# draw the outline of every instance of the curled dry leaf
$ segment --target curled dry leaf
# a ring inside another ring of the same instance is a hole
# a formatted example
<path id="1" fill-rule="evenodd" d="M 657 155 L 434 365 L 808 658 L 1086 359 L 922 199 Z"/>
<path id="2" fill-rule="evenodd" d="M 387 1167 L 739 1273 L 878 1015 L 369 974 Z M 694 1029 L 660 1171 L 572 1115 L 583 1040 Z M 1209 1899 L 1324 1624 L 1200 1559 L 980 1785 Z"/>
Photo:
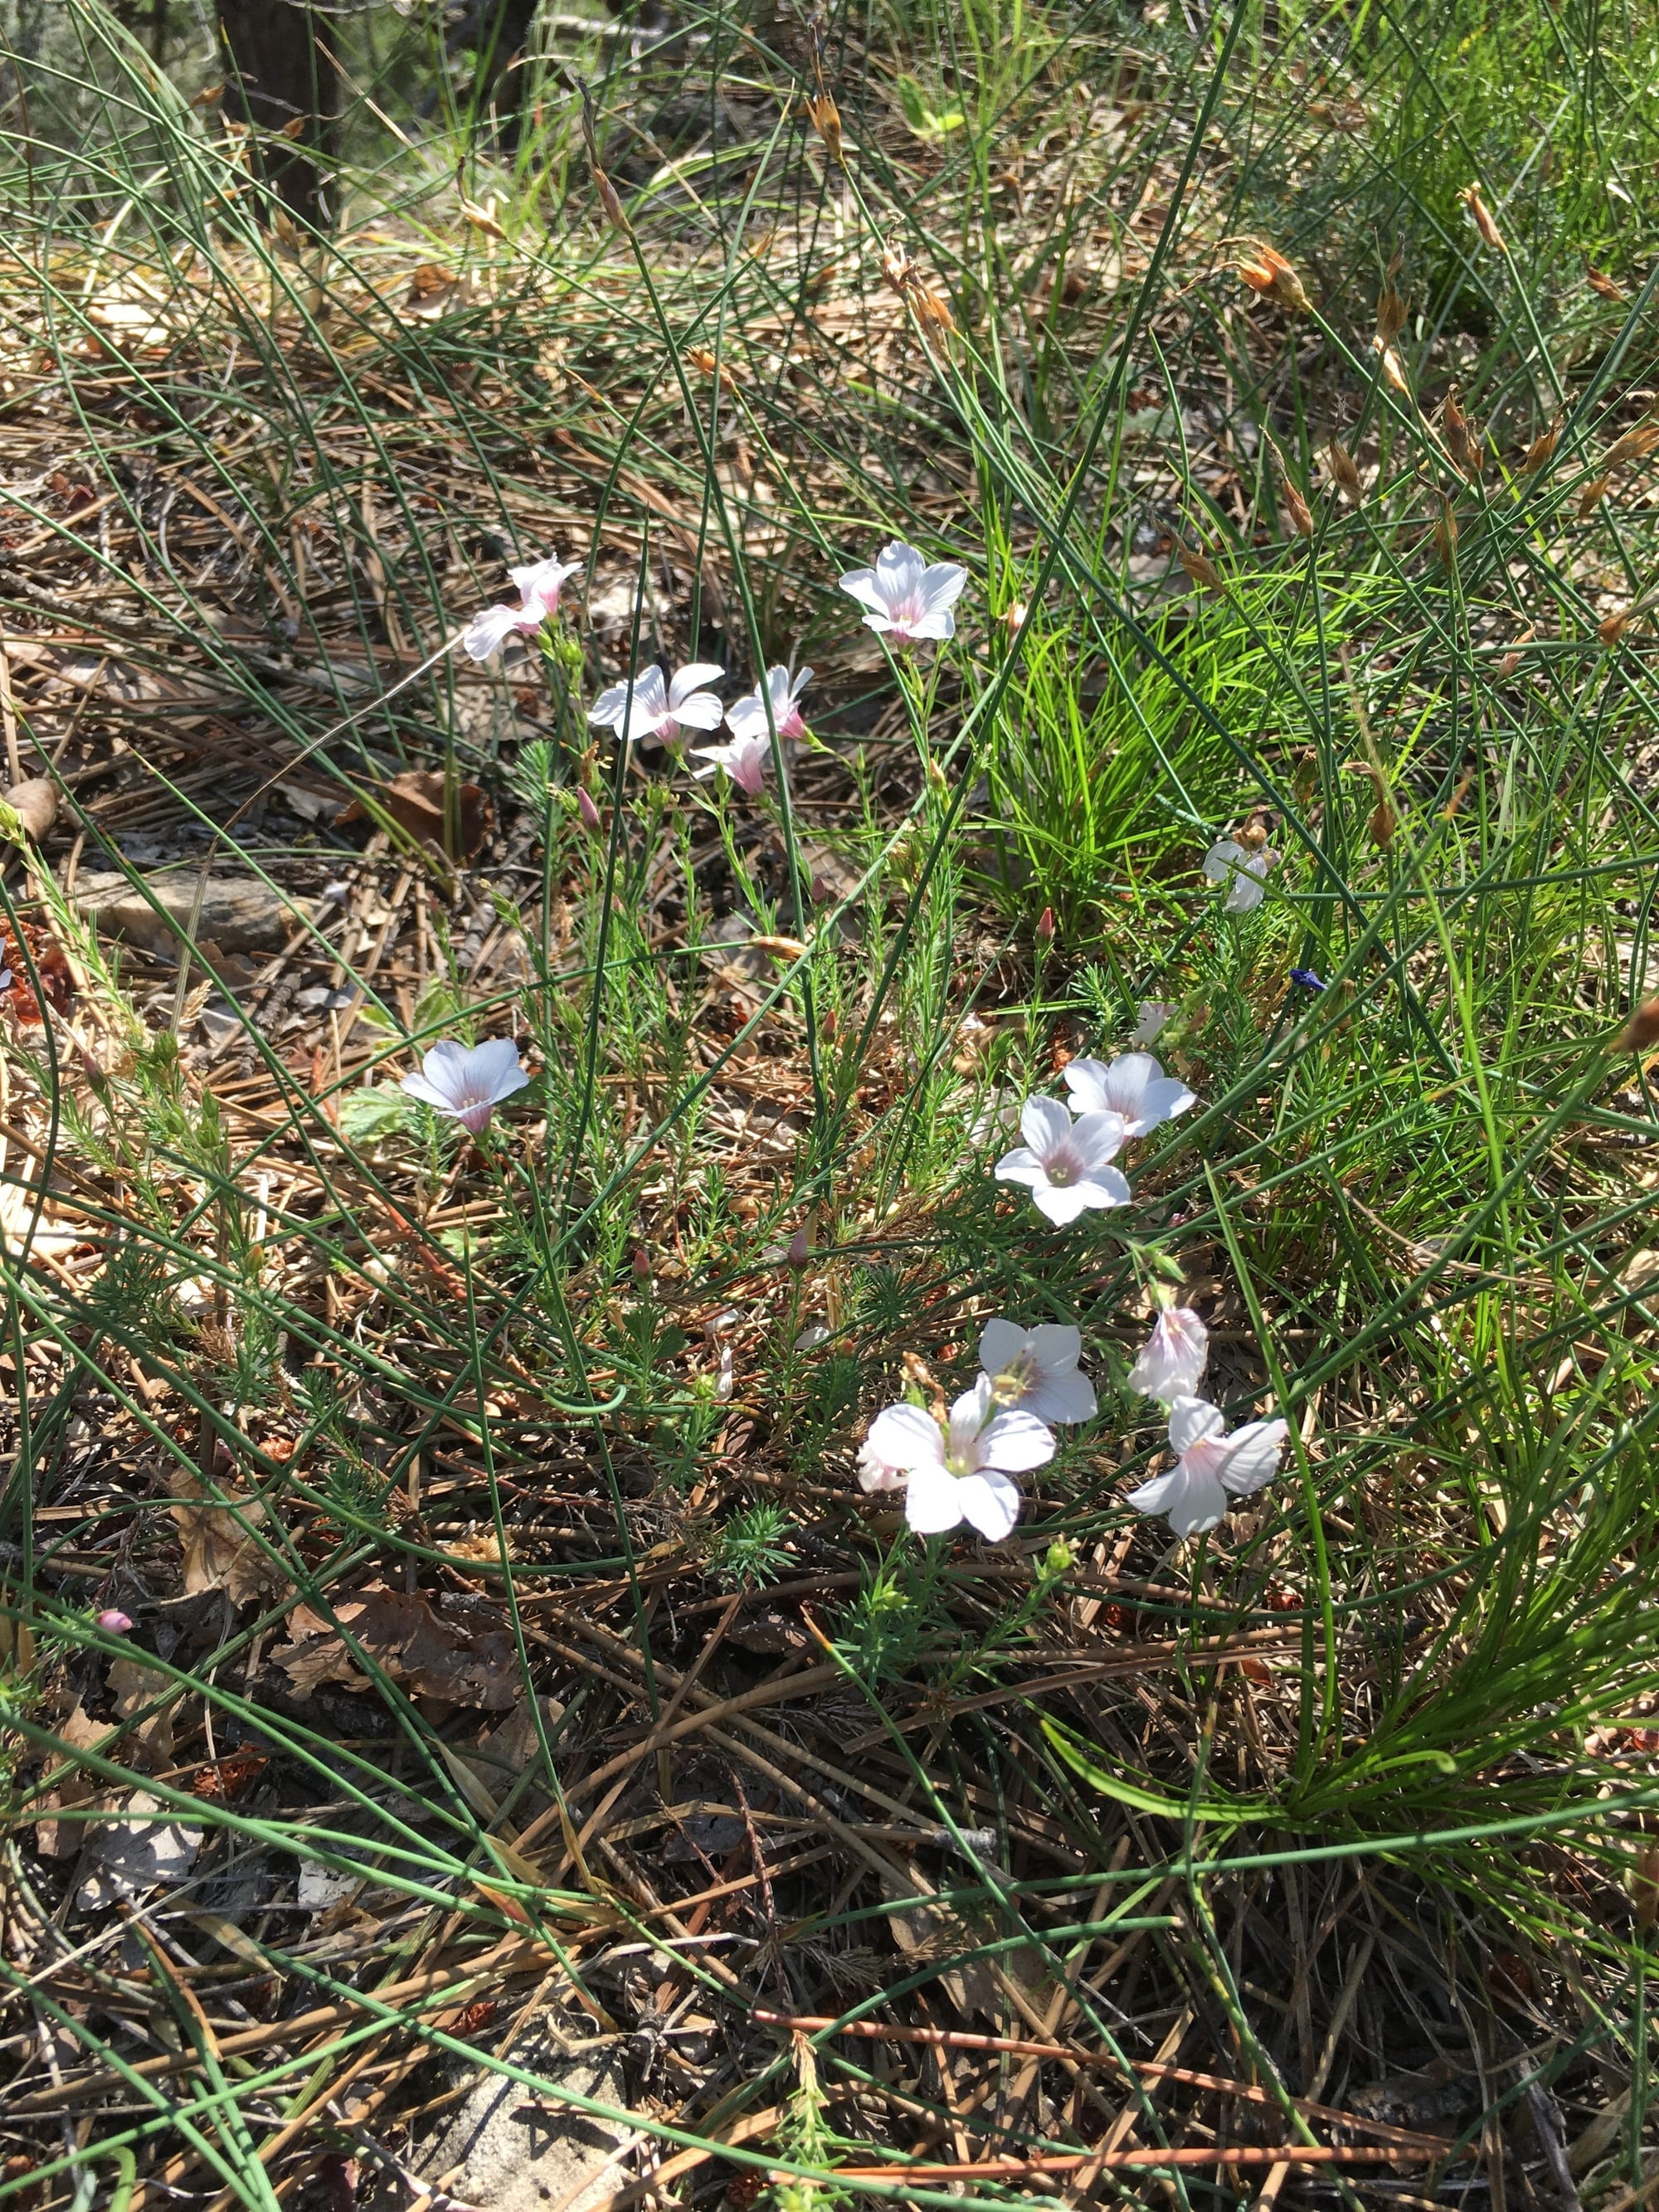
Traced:
<path id="1" fill-rule="evenodd" d="M 174 1495 L 181 1500 L 170 1510 L 182 1534 L 185 1588 L 191 1595 L 222 1589 L 240 1607 L 281 1587 L 281 1575 L 248 1531 L 265 1521 L 265 1510 L 261 1501 L 226 1493 L 226 1504 L 208 1503 L 198 1479 L 185 1475 L 175 1486 Z"/>
<path id="2" fill-rule="evenodd" d="M 27 778 L 7 788 L 3 794 L 4 803 L 12 810 L 25 836 L 37 844 L 46 836 L 55 823 L 58 810 L 58 788 L 49 777 Z"/>
<path id="3" fill-rule="evenodd" d="M 519 1703 L 521 1688 L 513 1640 L 506 1630 L 494 1626 L 477 1632 L 440 1617 L 424 1597 L 374 1586 L 336 1607 L 336 1617 L 368 1657 L 410 1694 L 495 1711 L 507 1711 Z M 298 1697 L 307 1698 L 330 1682 L 363 1691 L 370 1686 L 336 1627 L 302 1605 L 292 1615 L 290 1643 L 276 1657 Z"/>

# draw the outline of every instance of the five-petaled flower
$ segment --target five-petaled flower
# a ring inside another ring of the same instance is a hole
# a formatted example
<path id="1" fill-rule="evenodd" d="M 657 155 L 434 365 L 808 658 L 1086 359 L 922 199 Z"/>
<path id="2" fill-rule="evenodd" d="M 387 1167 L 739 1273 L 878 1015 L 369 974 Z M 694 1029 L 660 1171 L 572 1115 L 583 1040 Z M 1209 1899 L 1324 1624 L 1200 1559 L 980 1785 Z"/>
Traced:
<path id="1" fill-rule="evenodd" d="M 709 746 L 689 748 L 690 754 L 708 764 L 693 771 L 698 779 L 712 776 L 717 770 L 724 770 L 734 784 L 751 796 L 760 793 L 771 758 L 770 743 L 763 729 L 757 734 L 735 735 L 729 743 Z"/>
<path id="2" fill-rule="evenodd" d="M 923 640 L 947 641 L 956 630 L 953 608 L 967 581 L 967 570 L 957 562 L 927 563 L 921 552 L 906 544 L 895 540 L 883 548 L 874 568 L 849 571 L 839 579 L 841 587 L 865 608 L 866 625 L 900 646 Z"/>
<path id="3" fill-rule="evenodd" d="M 1207 1331 L 1202 1321 L 1189 1309 L 1172 1305 L 1160 1310 L 1148 1340 L 1127 1376 L 1126 1387 L 1131 1391 L 1161 1401 L 1168 1407 L 1176 1399 L 1193 1396 L 1207 1359 Z"/>
<path id="4" fill-rule="evenodd" d="M 872 1421 L 860 1462 L 861 1480 L 866 1463 L 904 1473 L 908 1524 L 922 1534 L 943 1534 L 965 1521 L 991 1541 L 1008 1536 L 1019 1515 L 1021 1493 L 1010 1476 L 1040 1467 L 1052 1458 L 1056 1443 L 1048 1427 L 1025 1410 L 996 1410 L 991 1378 L 982 1376 L 975 1388 L 959 1397 L 951 1409 L 947 1432 L 931 1414 L 908 1402 L 888 1407 Z"/>
<path id="5" fill-rule="evenodd" d="M 724 669 L 713 664 L 694 664 L 680 668 L 665 685 L 661 668 L 653 664 L 631 681 L 614 684 L 599 694 L 587 716 L 590 726 L 611 727 L 619 732 L 622 742 L 656 740 L 668 744 L 678 742 L 686 730 L 711 731 L 718 728 L 725 715 L 724 705 L 708 687 L 722 679 Z"/>
<path id="6" fill-rule="evenodd" d="M 1223 910 L 1231 913 L 1249 912 L 1260 904 L 1265 895 L 1264 879 L 1269 868 L 1278 861 L 1278 854 L 1264 845 L 1251 850 L 1233 839 L 1224 838 L 1215 842 L 1203 861 L 1203 873 L 1210 881 L 1229 883 Z"/>
<path id="7" fill-rule="evenodd" d="M 404 1076 L 400 1086 L 404 1092 L 460 1123 L 472 1136 L 479 1135 L 488 1124 L 494 1107 L 530 1082 L 530 1075 L 520 1064 L 517 1044 L 503 1037 L 470 1048 L 455 1040 L 441 1040 L 425 1054 L 421 1072 Z"/>
<path id="8" fill-rule="evenodd" d="M 1229 1498 L 1253 1494 L 1275 1477 L 1288 1428 L 1283 1419 L 1249 1423 L 1228 1435 L 1220 1410 L 1197 1397 L 1176 1397 L 1170 1411 L 1169 1443 L 1177 1459 L 1175 1468 L 1129 1492 L 1127 1502 L 1145 1515 L 1164 1515 L 1176 1535 L 1183 1536 L 1214 1528 L 1226 1515 Z"/>
<path id="9" fill-rule="evenodd" d="M 473 660 L 482 662 L 499 649 L 513 631 L 538 632 L 557 610 L 562 585 L 580 564 L 565 564 L 551 556 L 538 562 L 509 568 L 510 579 L 520 592 L 522 604 L 516 609 L 499 604 L 475 615 L 463 638 L 464 649 Z"/>
<path id="10" fill-rule="evenodd" d="M 1003 1156 L 994 1169 L 996 1179 L 1028 1184 L 1037 1208 L 1055 1225 L 1066 1225 L 1086 1210 L 1127 1204 L 1132 1194 L 1125 1177 L 1109 1164 L 1125 1141 L 1126 1131 L 1121 1116 L 1111 1112 L 1085 1113 L 1074 1120 L 1057 1100 L 1036 1096 L 1027 1100 L 1021 1112 L 1021 1132 L 1026 1141 Z"/>
<path id="11" fill-rule="evenodd" d="M 1074 1114 L 1106 1112 L 1117 1114 L 1123 1121 L 1126 1140 L 1141 1137 L 1163 1122 L 1188 1111 L 1196 1102 L 1194 1093 L 1176 1078 L 1165 1076 L 1158 1060 L 1144 1051 L 1120 1054 L 1108 1065 L 1090 1057 L 1070 1061 L 1064 1072 Z"/>
<path id="12" fill-rule="evenodd" d="M 1139 1004 L 1137 1024 L 1130 1037 L 1132 1046 L 1148 1045 L 1155 1042 L 1162 1030 L 1177 1011 L 1176 1004 L 1170 1002 L 1145 1001 Z"/>
<path id="13" fill-rule="evenodd" d="M 1082 1335 L 1074 1325 L 1040 1324 L 1028 1331 L 1002 1317 L 988 1321 L 980 1340 L 980 1361 L 985 1376 L 991 1380 L 997 1405 L 1026 1412 L 1049 1424 L 1079 1423 L 1092 1419 L 1097 1408 L 1094 1387 L 1079 1368 Z"/>

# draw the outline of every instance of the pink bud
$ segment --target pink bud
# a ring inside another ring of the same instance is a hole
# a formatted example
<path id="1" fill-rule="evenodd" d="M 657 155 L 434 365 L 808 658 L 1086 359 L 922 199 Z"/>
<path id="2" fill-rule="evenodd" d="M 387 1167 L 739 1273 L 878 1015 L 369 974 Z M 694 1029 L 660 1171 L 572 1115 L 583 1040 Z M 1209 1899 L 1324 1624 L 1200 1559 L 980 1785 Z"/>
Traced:
<path id="1" fill-rule="evenodd" d="M 130 1632 L 133 1626 L 131 1620 L 122 1611 L 112 1607 L 100 1612 L 96 1617 L 96 1626 L 106 1633 L 122 1635 Z"/>
<path id="2" fill-rule="evenodd" d="M 586 789 L 578 789 L 578 813 L 585 827 L 595 833 L 600 832 L 603 825 L 601 815 L 592 799 Z"/>
<path id="3" fill-rule="evenodd" d="M 1046 906 L 1037 921 L 1035 932 L 1036 944 L 1040 951 L 1045 952 L 1054 945 L 1056 931 L 1055 919 L 1052 906 Z"/>
<path id="4" fill-rule="evenodd" d="M 804 1224 L 796 1230 L 791 1239 L 786 1255 L 786 1265 L 797 1267 L 804 1267 L 808 1263 L 810 1247 L 806 1227 Z"/>

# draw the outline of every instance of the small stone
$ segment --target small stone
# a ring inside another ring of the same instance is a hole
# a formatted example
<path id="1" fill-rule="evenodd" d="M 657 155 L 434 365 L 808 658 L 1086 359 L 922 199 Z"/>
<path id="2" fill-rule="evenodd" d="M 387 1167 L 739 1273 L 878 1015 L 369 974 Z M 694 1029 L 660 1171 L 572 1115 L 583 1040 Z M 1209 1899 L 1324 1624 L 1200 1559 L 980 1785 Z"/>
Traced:
<path id="1" fill-rule="evenodd" d="M 179 939 L 189 931 L 200 884 L 199 870 L 193 866 L 155 873 L 145 880 L 160 913 L 130 878 L 114 871 L 81 874 L 75 885 L 74 898 L 78 908 L 94 921 L 100 934 L 119 936 L 153 952 L 176 958 Z M 281 949 L 308 908 L 305 902 L 286 903 L 259 877 L 216 870 L 204 885 L 193 936 L 198 941 L 210 940 L 225 953 L 269 952 Z"/>

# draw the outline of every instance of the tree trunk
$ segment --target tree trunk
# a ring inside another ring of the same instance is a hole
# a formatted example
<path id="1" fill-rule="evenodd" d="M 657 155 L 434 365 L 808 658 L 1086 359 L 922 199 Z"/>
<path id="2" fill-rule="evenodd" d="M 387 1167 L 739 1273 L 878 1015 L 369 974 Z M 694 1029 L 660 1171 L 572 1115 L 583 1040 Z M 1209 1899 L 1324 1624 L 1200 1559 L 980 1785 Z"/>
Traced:
<path id="1" fill-rule="evenodd" d="M 227 53 L 226 109 L 254 126 L 252 172 L 296 220 L 319 225 L 328 219 L 317 156 L 332 154 L 339 103 L 338 76 L 331 56 L 331 40 L 339 33 L 339 19 L 314 11 L 307 0 L 218 0 L 219 21 Z M 271 143 L 273 134 L 293 131 L 289 144 Z"/>

